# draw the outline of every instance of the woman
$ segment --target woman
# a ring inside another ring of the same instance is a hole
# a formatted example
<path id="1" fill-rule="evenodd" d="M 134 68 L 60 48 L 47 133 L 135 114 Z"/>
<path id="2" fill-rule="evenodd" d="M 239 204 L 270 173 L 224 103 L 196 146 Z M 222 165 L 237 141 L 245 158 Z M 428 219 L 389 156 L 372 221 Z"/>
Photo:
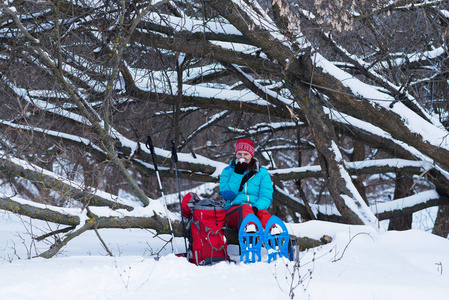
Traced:
<path id="1" fill-rule="evenodd" d="M 235 146 L 235 157 L 226 168 L 222 171 L 220 179 L 220 194 L 226 201 L 226 206 L 225 204 L 227 225 L 238 230 L 242 221 L 248 214 L 253 213 L 258 217 L 264 228 L 271 216 L 267 210 L 272 202 L 273 187 L 269 173 L 264 167 L 260 167 L 258 162 L 254 155 L 255 151 L 253 142 L 248 139 L 239 139 Z"/>

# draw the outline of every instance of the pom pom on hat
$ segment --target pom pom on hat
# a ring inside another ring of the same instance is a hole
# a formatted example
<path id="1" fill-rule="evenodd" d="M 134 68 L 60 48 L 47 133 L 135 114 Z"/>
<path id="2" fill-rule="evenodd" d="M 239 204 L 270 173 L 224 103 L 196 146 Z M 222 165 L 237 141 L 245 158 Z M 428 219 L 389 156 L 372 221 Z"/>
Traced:
<path id="1" fill-rule="evenodd" d="M 237 153 L 239 151 L 245 151 L 249 153 L 254 157 L 255 150 L 254 145 L 254 144 L 251 140 L 247 139 L 239 139 L 236 144 L 235 147 L 235 153 Z"/>

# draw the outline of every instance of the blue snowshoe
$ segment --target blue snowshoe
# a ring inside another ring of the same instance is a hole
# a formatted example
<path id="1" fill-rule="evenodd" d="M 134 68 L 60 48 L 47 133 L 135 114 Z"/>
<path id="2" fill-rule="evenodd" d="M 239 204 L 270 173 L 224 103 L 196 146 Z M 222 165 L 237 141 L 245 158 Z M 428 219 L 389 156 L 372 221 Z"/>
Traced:
<path id="1" fill-rule="evenodd" d="M 284 223 L 280 218 L 276 216 L 272 216 L 269 220 L 265 228 L 264 235 L 264 244 L 267 250 L 268 256 L 268 263 L 272 262 L 271 261 L 283 256 L 289 259 L 289 234 L 287 229 Z"/>
<path id="2" fill-rule="evenodd" d="M 263 241 L 264 236 L 263 227 L 259 219 L 253 214 L 248 214 L 242 222 L 240 226 L 239 233 L 239 241 L 241 254 L 240 257 L 240 262 L 244 261 L 245 265 L 251 262 L 261 262 L 261 249 Z"/>

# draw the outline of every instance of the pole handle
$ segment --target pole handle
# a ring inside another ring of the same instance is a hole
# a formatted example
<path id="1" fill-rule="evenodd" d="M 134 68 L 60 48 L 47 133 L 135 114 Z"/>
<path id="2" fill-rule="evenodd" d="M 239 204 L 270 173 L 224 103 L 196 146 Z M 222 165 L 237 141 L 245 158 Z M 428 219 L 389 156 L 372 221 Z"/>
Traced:
<path id="1" fill-rule="evenodd" d="M 156 172 L 158 171 L 158 169 L 154 153 L 154 148 L 152 140 L 150 135 L 147 135 L 146 147 L 150 150 L 153 162 L 154 167 Z"/>
<path id="2" fill-rule="evenodd" d="M 171 140 L 172 146 L 172 158 L 175 163 L 177 163 L 178 162 L 178 158 L 176 150 L 175 141 L 173 140 Z"/>

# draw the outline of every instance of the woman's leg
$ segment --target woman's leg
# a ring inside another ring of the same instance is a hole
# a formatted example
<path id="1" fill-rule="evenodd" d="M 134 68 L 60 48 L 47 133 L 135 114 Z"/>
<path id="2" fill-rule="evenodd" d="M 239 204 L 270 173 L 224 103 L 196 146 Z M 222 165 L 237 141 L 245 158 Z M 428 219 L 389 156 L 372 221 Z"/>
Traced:
<path id="1" fill-rule="evenodd" d="M 261 222 L 263 227 L 264 228 L 265 228 L 267 223 L 271 216 L 271 214 L 266 210 L 258 210 L 256 215 Z"/>
<path id="2" fill-rule="evenodd" d="M 229 208 L 226 212 L 226 221 L 228 226 L 235 229 L 239 230 L 241 224 L 243 220 L 248 214 L 253 213 L 252 207 L 249 205 L 244 204 L 244 205 L 233 206 Z"/>
<path id="3" fill-rule="evenodd" d="M 226 217 L 227 225 L 232 228 L 239 230 L 240 226 L 244 218 L 249 214 L 254 212 L 250 205 L 244 204 L 245 205 L 233 206 L 226 211 Z M 264 228 L 271 216 L 267 210 L 258 210 L 256 215 L 261 222 Z"/>

